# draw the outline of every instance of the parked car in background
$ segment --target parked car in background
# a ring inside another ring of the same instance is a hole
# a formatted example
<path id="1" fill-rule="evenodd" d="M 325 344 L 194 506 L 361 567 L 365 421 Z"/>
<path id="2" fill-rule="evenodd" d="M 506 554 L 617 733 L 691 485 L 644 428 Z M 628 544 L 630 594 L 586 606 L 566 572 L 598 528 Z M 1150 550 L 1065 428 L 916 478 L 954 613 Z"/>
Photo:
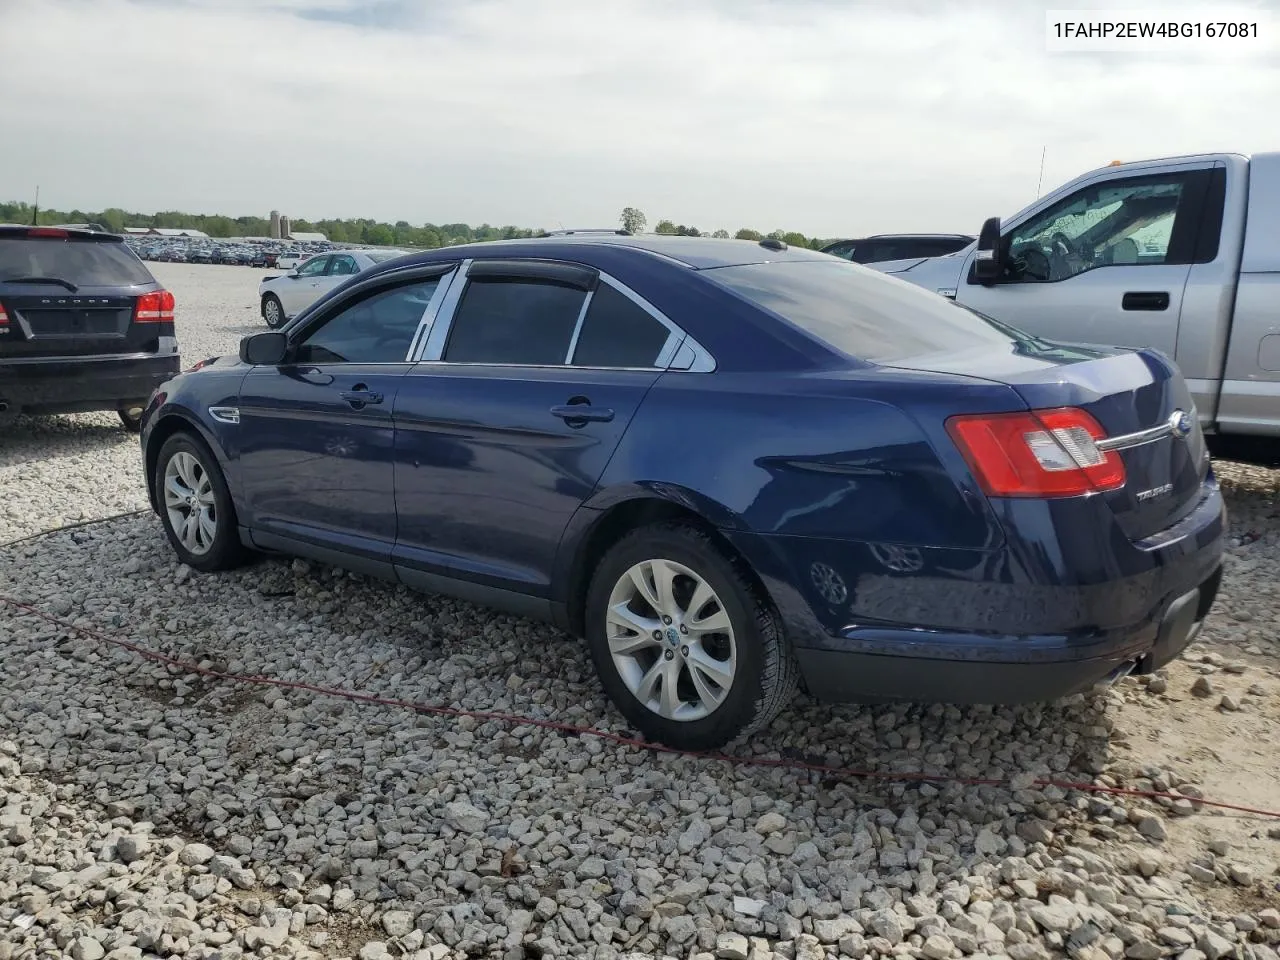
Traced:
<path id="1" fill-rule="evenodd" d="M 155 387 L 179 371 L 179 356 L 174 327 L 174 298 L 116 235 L 103 232 L 41 227 L 0 226 L 0 420 L 20 413 L 43 414 L 115 410 L 127 429 L 138 431 L 143 408 Z"/>
<path id="2" fill-rule="evenodd" d="M 713 748 L 766 724 L 788 701 L 799 676 L 816 698 L 1004 703 L 1049 700 L 1132 671 L 1151 672 L 1178 655 L 1196 634 L 1218 590 L 1225 526 L 1222 501 L 1181 375 L 1157 352 L 1064 346 L 1030 337 L 923 290 L 826 255 L 779 242 L 598 234 L 446 247 L 371 268 L 301 313 L 286 328 L 245 338 L 239 356 L 210 360 L 166 383 L 146 412 L 141 444 L 152 504 L 179 559 L 201 572 L 228 568 L 252 548 L 308 557 L 554 622 L 584 639 L 607 694 L 642 735 L 680 748 Z"/>
<path id="3" fill-rule="evenodd" d="M 953 256 L 876 264 L 882 270 L 1036 334 L 1061 340 L 1156 348 L 1175 361 L 1187 378 L 1202 426 L 1218 434 L 1280 437 L 1280 240 L 1280 154 L 1209 154 L 1112 165 L 1082 175 L 1004 221 L 989 219 L 979 239 Z"/>
<path id="4" fill-rule="evenodd" d="M 312 255 L 300 250 L 290 250 L 278 254 L 275 266 L 280 269 L 292 269 L 300 265 Z"/>
<path id="5" fill-rule="evenodd" d="M 860 239 L 836 241 L 822 248 L 822 252 L 863 264 L 885 261 L 893 261 L 914 257 L 931 257 L 944 255 L 964 248 L 976 239 L 972 236 L 956 234 L 883 234 Z"/>
<path id="6" fill-rule="evenodd" d="M 382 263 L 405 255 L 406 251 L 353 249 L 315 255 L 284 275 L 264 277 L 259 286 L 259 292 L 262 317 L 269 327 L 276 328 L 351 277 Z"/>

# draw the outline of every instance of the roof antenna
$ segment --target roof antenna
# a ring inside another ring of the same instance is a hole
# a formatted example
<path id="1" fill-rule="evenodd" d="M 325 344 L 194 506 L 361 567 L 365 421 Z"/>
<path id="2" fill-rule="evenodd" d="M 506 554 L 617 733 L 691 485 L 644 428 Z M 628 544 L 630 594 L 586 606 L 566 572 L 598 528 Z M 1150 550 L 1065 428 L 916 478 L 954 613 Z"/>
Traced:
<path id="1" fill-rule="evenodd" d="M 39 198 L 39 185 L 36 186 L 35 201 L 31 226 L 38 226 Z"/>
<path id="2" fill-rule="evenodd" d="M 1040 167 L 1040 171 L 1036 194 L 1038 199 L 1041 195 L 1041 190 L 1042 186 L 1045 162 L 1045 158 L 1047 151 L 1047 144 L 1042 147 L 1042 155 Z"/>

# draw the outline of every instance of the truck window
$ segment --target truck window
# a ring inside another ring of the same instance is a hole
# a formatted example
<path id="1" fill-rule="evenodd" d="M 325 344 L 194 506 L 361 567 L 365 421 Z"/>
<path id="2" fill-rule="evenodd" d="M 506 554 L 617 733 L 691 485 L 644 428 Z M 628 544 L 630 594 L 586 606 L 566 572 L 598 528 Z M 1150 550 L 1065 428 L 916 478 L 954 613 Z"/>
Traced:
<path id="1" fill-rule="evenodd" d="M 1168 263 L 1178 217 L 1190 207 L 1187 172 L 1100 182 L 1085 187 L 1017 227 L 1007 235 L 1009 265 L 1005 282 L 1059 282 L 1090 270 L 1115 265 L 1142 266 Z"/>

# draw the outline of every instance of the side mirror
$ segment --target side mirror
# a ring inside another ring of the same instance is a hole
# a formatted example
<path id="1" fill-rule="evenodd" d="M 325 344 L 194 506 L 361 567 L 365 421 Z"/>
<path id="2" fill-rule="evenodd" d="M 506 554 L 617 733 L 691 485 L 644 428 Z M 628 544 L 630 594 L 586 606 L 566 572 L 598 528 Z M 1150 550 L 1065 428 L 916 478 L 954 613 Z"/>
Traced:
<path id="1" fill-rule="evenodd" d="M 985 221 L 980 231 L 974 265 L 974 277 L 979 283 L 988 284 L 994 283 L 1003 274 L 1004 266 L 1000 256 L 1001 234 L 1001 221 L 999 217 L 994 217 Z"/>
<path id="2" fill-rule="evenodd" d="M 275 366 L 284 362 L 288 346 L 286 334 L 278 332 L 264 332 L 242 338 L 239 347 L 239 357 L 242 362 L 253 365 Z"/>

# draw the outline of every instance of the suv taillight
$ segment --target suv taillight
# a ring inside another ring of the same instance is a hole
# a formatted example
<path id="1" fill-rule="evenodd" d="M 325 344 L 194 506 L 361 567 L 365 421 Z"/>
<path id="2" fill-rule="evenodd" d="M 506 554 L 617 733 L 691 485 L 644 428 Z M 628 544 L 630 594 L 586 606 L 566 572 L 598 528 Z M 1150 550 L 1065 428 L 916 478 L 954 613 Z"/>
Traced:
<path id="1" fill-rule="evenodd" d="M 175 299 L 172 293 L 166 290 L 161 290 L 139 296 L 136 300 L 133 320 L 140 323 L 173 322 L 175 317 Z"/>
<path id="2" fill-rule="evenodd" d="M 1127 482 L 1124 465 L 1117 452 L 1100 450 L 1095 443 L 1106 435 L 1094 418 L 1078 408 L 1059 408 L 1020 413 L 954 416 L 946 422 L 947 429 L 985 493 L 994 497 L 1068 497 L 1120 488 Z"/>
<path id="3" fill-rule="evenodd" d="M 3 304 L 0 304 L 0 327 L 8 327 L 9 323 L 9 318 Z"/>

